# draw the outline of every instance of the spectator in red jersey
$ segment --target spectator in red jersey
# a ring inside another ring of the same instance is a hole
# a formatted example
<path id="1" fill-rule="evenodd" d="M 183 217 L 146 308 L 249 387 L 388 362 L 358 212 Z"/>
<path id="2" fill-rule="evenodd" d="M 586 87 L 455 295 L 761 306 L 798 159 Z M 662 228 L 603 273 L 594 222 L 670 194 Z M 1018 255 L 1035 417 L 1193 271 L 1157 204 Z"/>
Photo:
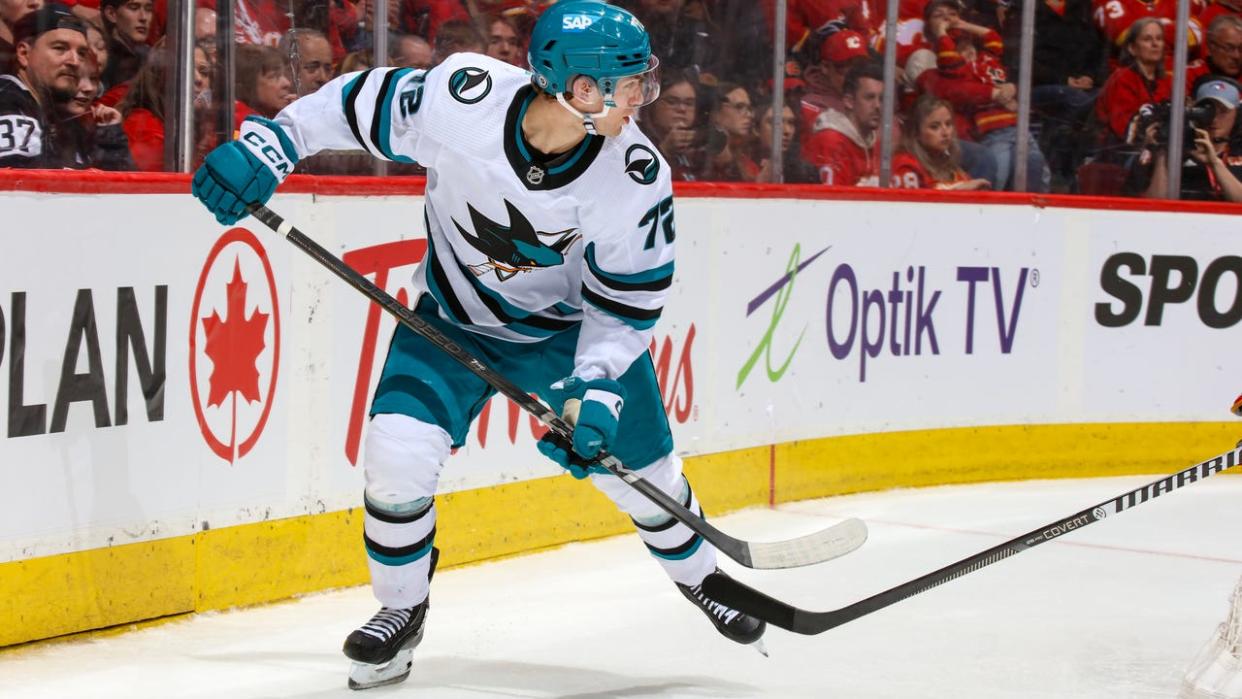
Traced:
<path id="1" fill-rule="evenodd" d="M 1139 19 L 1155 18 L 1161 27 L 1167 59 L 1171 59 L 1173 48 L 1175 44 L 1175 26 L 1178 1 L 1174 0 L 1093 0 L 1094 17 L 1097 28 L 1103 33 L 1114 54 L 1120 58 L 1125 58 L 1124 48 L 1128 40 L 1127 36 Z M 1194 57 L 1203 43 L 1203 29 L 1197 18 L 1205 7 L 1203 0 L 1190 0 L 1191 4 L 1187 35 L 1189 55 Z"/>
<path id="2" fill-rule="evenodd" d="M 803 133 L 810 133 L 819 114 L 829 108 L 842 111 L 842 89 L 845 77 L 850 68 L 858 62 L 869 60 L 870 55 L 865 38 L 859 33 L 847 29 L 830 33 L 821 42 L 817 60 L 809 64 L 803 72 L 805 86 L 799 107 L 799 116 Z"/>
<path id="3" fill-rule="evenodd" d="M 1132 133 L 1131 124 L 1142 106 L 1169 100 L 1171 96 L 1171 78 L 1164 70 L 1164 33 L 1159 19 L 1147 17 L 1134 22 L 1123 49 L 1122 65 L 1109 77 L 1096 100 L 1096 113 L 1099 120 L 1107 125 L 1111 143 L 1133 143 L 1142 136 Z"/>
<path id="4" fill-rule="evenodd" d="M 656 146 L 670 166 L 673 179 L 679 181 L 692 181 L 701 179 L 704 173 L 705 147 L 704 131 L 698 124 L 698 85 L 689 72 L 681 69 L 662 72 L 660 97 L 643 111 L 639 126 Z"/>
<path id="5" fill-rule="evenodd" d="M 164 103 L 167 86 L 169 57 L 163 44 L 154 48 L 118 108 L 123 118 L 122 125 L 128 139 L 130 152 L 139 171 L 165 171 L 165 112 Z M 205 42 L 198 42 L 194 51 L 194 78 L 193 89 L 195 112 L 195 124 L 198 134 L 194 167 L 198 165 L 207 152 L 215 145 L 212 120 L 209 113 L 210 105 L 211 65 L 209 61 Z"/>
<path id="6" fill-rule="evenodd" d="M 815 168 L 801 158 L 800 154 L 799 135 L 799 123 L 792 104 L 797 103 L 789 99 L 783 106 L 781 125 L 781 140 L 782 168 L 781 177 L 777 178 L 770 161 L 773 141 L 773 112 L 771 100 L 765 100 L 760 104 L 756 126 L 756 148 L 752 159 L 759 162 L 760 168 L 756 182 L 818 183 L 818 174 Z"/>
<path id="7" fill-rule="evenodd" d="M 959 136 L 976 140 L 991 151 L 997 166 L 994 188 L 1000 190 L 1010 186 L 1019 167 L 1025 168 L 1028 191 L 1047 192 L 1050 185 L 1050 174 L 1037 142 L 1030 138 L 1027 162 L 1018 164 L 1016 157 L 1017 136 L 1016 86 L 1008 81 L 1005 69 L 1000 62 L 1004 44 L 994 30 L 964 21 L 958 16 L 933 21 L 929 26 L 929 36 L 936 36 L 937 70 L 924 72 L 919 78 L 919 85 L 927 92 L 949 101 L 957 113 Z"/>
<path id="8" fill-rule="evenodd" d="M 717 96 L 709 113 L 708 158 L 705 180 L 754 182 L 759 174 L 759 165 L 751 157 L 754 147 L 754 109 L 752 99 L 748 89 L 732 83 L 720 83 L 715 90 Z"/>
<path id="9" fill-rule="evenodd" d="M 240 45 L 235 48 L 236 54 L 236 96 L 247 116 L 252 113 L 271 119 L 298 96 L 294 92 L 281 55 L 276 49 L 264 46 Z"/>
<path id="10" fill-rule="evenodd" d="M 135 169 L 126 136 L 121 126 L 122 116 L 116 109 L 94 103 L 99 94 L 101 69 L 93 54 L 89 52 L 79 69 L 78 90 L 71 98 L 56 100 L 54 107 L 56 122 L 53 128 L 53 138 L 60 166 L 73 169 L 93 168 L 112 171 L 127 171 Z"/>
<path id="11" fill-rule="evenodd" d="M 946 100 L 930 95 L 923 95 L 917 99 L 903 125 L 901 150 L 894 155 L 892 167 L 892 184 L 894 188 L 968 190 L 985 190 L 991 188 L 991 183 L 986 179 L 970 177 L 961 165 L 961 153 L 957 137 L 952 105 Z"/>
<path id="12" fill-rule="evenodd" d="M 481 53 L 485 50 L 485 41 L 470 21 L 454 21 L 445 22 L 439 29 L 434 40 L 433 65 L 437 65 L 453 54 L 462 52 Z"/>
<path id="13" fill-rule="evenodd" d="M 278 50 L 287 60 L 294 91 L 299 97 L 315 92 L 334 77 L 331 45 L 323 33 L 312 29 L 297 28 L 289 31 L 281 40 Z"/>
<path id="14" fill-rule="evenodd" d="M 40 8 L 43 4 L 43 0 L 0 0 L 0 72 L 8 72 L 14 54 L 13 25 L 23 16 Z"/>
<path id="15" fill-rule="evenodd" d="M 391 63 L 394 67 L 403 68 L 407 67 L 412 68 L 425 69 L 432 67 L 433 50 L 431 44 L 421 37 L 416 35 L 400 35 L 393 41 Z"/>
<path id="16" fill-rule="evenodd" d="M 877 134 L 882 115 L 883 72 L 880 65 L 870 62 L 855 65 L 847 74 L 843 87 L 843 110 L 828 109 L 821 114 L 815 125 L 816 132 L 811 136 L 809 163 L 818 169 L 820 181 L 825 184 L 848 186 L 878 186 L 878 143 Z"/>
<path id="17" fill-rule="evenodd" d="M 488 24 L 488 30 L 486 55 L 519 67 L 526 68 L 526 40 L 523 36 L 516 22 L 502 14 L 492 18 Z"/>
<path id="18" fill-rule="evenodd" d="M 146 42 L 151 28 L 152 14 L 152 0 L 101 0 L 100 8 L 108 44 L 108 61 L 102 76 L 103 83 L 109 86 L 116 86 L 128 81 L 136 75 L 146 57 L 149 47 Z"/>
<path id="19" fill-rule="evenodd" d="M 1188 159 L 1183 166 L 1180 193 L 1181 199 L 1242 202 L 1242 135 L 1239 131 L 1238 109 L 1242 94 L 1238 83 L 1226 77 L 1205 76 L 1194 87 L 1195 106 L 1210 106 L 1215 114 L 1208 129 L 1194 129 L 1195 139 L 1193 144 L 1187 144 Z M 1167 143 L 1158 143 L 1155 137 L 1159 124 L 1152 124 L 1144 134 L 1146 148 L 1135 167 L 1142 175 L 1150 178 L 1143 196 L 1150 198 L 1164 198 L 1167 188 Z"/>
<path id="20" fill-rule="evenodd" d="M 1188 68 L 1187 79 L 1191 84 L 1200 77 L 1207 74 L 1231 78 L 1235 80 L 1242 79 L 1242 18 L 1234 14 L 1220 14 L 1208 25 L 1206 42 L 1207 54 L 1205 58 L 1194 62 Z"/>

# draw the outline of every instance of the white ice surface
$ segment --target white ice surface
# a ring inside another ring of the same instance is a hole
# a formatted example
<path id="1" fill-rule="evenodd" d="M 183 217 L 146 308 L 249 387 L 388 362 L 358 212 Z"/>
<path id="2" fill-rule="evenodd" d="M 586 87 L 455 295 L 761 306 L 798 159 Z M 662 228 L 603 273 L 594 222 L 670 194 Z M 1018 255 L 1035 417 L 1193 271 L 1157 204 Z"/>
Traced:
<path id="1" fill-rule="evenodd" d="M 426 640 L 416 653 L 413 675 L 403 684 L 356 693 L 345 688 L 347 662 L 339 650 L 344 637 L 378 608 L 365 587 L 308 596 L 294 602 L 196 617 L 139 631 L 83 641 L 43 644 L 0 653 L 0 696 L 22 698 L 169 697 L 238 698 L 421 697 L 435 699 L 494 697 L 626 698 L 775 697 L 1173 697 L 1185 668 L 1225 615 L 1229 593 L 1242 572 L 1242 477 L 1218 477 L 1188 487 L 813 638 L 769 630 L 770 659 L 720 638 L 704 617 L 678 594 L 633 535 L 437 574 Z M 847 516 L 859 516 L 871 526 L 868 544 L 844 558 L 807 569 L 759 573 L 726 562 L 726 569 L 772 595 L 810 609 L 838 608 L 1083 509 L 1153 479 L 1141 477 L 997 484 L 874 493 L 745 511 L 715 521 L 724 530 L 746 539 L 769 540 L 803 534 Z"/>

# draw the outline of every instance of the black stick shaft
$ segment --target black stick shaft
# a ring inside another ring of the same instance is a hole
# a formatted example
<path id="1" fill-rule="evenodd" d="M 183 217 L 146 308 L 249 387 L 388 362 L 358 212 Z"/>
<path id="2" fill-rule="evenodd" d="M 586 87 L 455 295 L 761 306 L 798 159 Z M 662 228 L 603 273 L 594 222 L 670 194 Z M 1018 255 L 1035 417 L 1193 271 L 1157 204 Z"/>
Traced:
<path id="1" fill-rule="evenodd" d="M 731 578 L 710 574 L 703 585 L 707 594 L 722 602 L 790 631 L 810 635 L 821 633 L 976 571 L 1014 555 L 1150 501 L 1162 495 L 1200 481 L 1242 463 L 1242 446 L 1021 535 L 1003 543 L 842 608 L 823 612 L 805 611 L 766 595 Z"/>

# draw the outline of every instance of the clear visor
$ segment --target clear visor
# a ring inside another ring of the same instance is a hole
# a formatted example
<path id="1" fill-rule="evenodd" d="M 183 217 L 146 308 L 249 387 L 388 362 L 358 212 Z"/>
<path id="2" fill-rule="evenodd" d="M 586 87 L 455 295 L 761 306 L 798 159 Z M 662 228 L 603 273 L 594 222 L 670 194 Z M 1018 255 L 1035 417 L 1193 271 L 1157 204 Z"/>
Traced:
<path id="1" fill-rule="evenodd" d="M 654 54 L 649 57 L 646 69 L 640 73 L 623 77 L 617 80 L 616 85 L 613 91 L 604 95 L 606 105 L 615 108 L 639 108 L 649 105 L 658 99 L 660 93 L 659 62 L 658 58 Z"/>

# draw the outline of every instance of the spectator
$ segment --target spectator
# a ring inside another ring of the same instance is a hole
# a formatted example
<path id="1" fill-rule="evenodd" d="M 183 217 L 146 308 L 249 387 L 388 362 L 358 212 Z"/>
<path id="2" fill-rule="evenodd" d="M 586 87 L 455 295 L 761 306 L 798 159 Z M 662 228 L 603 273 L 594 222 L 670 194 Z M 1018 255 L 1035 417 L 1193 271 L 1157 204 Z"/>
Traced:
<path id="1" fill-rule="evenodd" d="M 660 96 L 657 101 L 644 109 L 639 125 L 659 150 L 671 167 L 673 179 L 679 181 L 692 181 L 701 179 L 704 173 L 705 145 L 704 131 L 698 123 L 698 85 L 688 71 L 671 70 L 662 73 Z"/>
<path id="2" fill-rule="evenodd" d="M 754 112 L 751 96 L 746 88 L 730 83 L 720 83 L 716 89 L 717 99 L 709 114 L 709 132 L 708 149 L 711 154 L 707 162 L 706 180 L 754 182 L 759 174 L 759 165 L 751 158 L 754 148 L 755 136 L 753 128 Z"/>
<path id="3" fill-rule="evenodd" d="M 1185 145 L 1189 157 L 1183 166 L 1180 193 L 1181 199 L 1242 202 L 1242 136 L 1239 132 L 1237 114 L 1239 103 L 1242 99 L 1238 83 L 1228 78 L 1220 77 L 1208 77 L 1199 81 L 1194 92 L 1196 106 L 1211 105 L 1215 114 L 1209 129 L 1194 129 L 1195 137 L 1194 143 Z M 1141 171 L 1140 176 L 1150 177 L 1144 196 L 1150 198 L 1164 198 L 1167 187 L 1167 143 L 1158 143 L 1155 138 L 1159 124 L 1152 124 L 1144 135 L 1147 148 L 1135 167 Z"/>
<path id="4" fill-rule="evenodd" d="M 323 33 L 312 29 L 297 28 L 289 30 L 282 39 L 278 48 L 281 55 L 287 59 L 295 94 L 300 97 L 315 92 L 334 77 L 331 45 Z"/>
<path id="5" fill-rule="evenodd" d="M 1221 14 L 1216 17 L 1208 27 L 1206 44 L 1207 50 L 1206 58 L 1194 62 L 1188 69 L 1187 80 L 1192 83 L 1202 76 L 1208 74 L 1230 78 L 1236 80 L 1242 79 L 1242 17 L 1232 14 Z"/>
<path id="6" fill-rule="evenodd" d="M 936 37 L 937 69 L 921 74 L 917 82 L 923 90 L 949 101 L 956 111 L 959 136 L 971 136 L 993 153 L 997 167 L 993 187 L 999 191 L 1010 186 L 1019 167 L 1025 167 L 1027 190 L 1039 192 L 1049 191 L 1050 174 L 1037 141 L 1030 139 L 1027 162 L 1018 164 L 1016 157 L 1017 137 L 1016 86 L 1009 81 L 1000 60 L 1004 44 L 994 30 L 962 20 L 960 16 L 934 17 L 928 27 L 929 35 Z"/>
<path id="7" fill-rule="evenodd" d="M 49 117 L 54 102 L 71 99 L 78 89 L 78 71 L 89 52 L 84 27 L 65 5 L 49 4 L 20 18 L 13 26 L 14 48 L 13 73 L 0 76 L 0 167 L 40 168 L 56 166 L 56 154 L 49 127 Z"/>
<path id="8" fill-rule="evenodd" d="M 752 159 L 759 161 L 760 167 L 756 182 L 812 183 L 818 182 L 818 172 L 800 156 L 799 122 L 793 108 L 789 102 L 783 105 L 781 128 L 782 177 L 778 179 L 772 170 L 770 161 L 772 146 L 773 112 L 771 100 L 766 100 L 759 106 L 759 116 L 756 126 L 756 151 Z"/>
<path id="9" fill-rule="evenodd" d="M 824 184 L 850 186 L 876 186 L 878 182 L 878 143 L 877 134 L 882 115 L 883 74 L 881 66 L 873 62 L 864 62 L 853 67 L 847 74 L 843 86 L 843 110 L 826 109 L 817 120 L 809 149 L 810 163 L 818 169 L 819 179 Z"/>
<path id="10" fill-rule="evenodd" d="M 894 155 L 892 166 L 892 186 L 896 188 L 967 190 L 983 190 L 991 188 L 991 183 L 986 179 L 970 177 L 961 165 L 961 153 L 957 136 L 952 105 L 946 100 L 926 94 L 917 99 L 903 124 L 901 150 Z"/>
<path id="11" fill-rule="evenodd" d="M 56 121 L 53 128 L 58 164 L 63 167 L 77 169 L 93 168 L 114 171 L 135 170 L 125 133 L 121 126 L 121 113 L 114 108 L 93 103 L 100 92 L 100 76 L 102 71 L 93 54 L 88 52 L 80 68 L 77 93 L 66 100 L 58 100 L 54 106 Z"/>
<path id="12" fill-rule="evenodd" d="M 1171 76 L 1166 74 L 1164 64 L 1164 33 L 1159 19 L 1147 17 L 1135 22 L 1127 36 L 1122 55 L 1122 65 L 1109 77 L 1096 101 L 1096 113 L 1099 120 L 1106 124 L 1113 143 L 1134 143 L 1136 136 L 1130 133 L 1131 122 L 1144 104 L 1154 104 L 1171 99 Z"/>
<path id="13" fill-rule="evenodd" d="M 148 49 L 147 39 L 151 29 L 153 0 L 100 0 L 100 9 L 103 20 L 108 47 L 108 62 L 105 66 L 102 79 L 105 85 L 116 86 L 128 81 L 136 75 L 146 57 Z"/>
<path id="14" fill-rule="evenodd" d="M 90 20 L 82 20 L 86 30 L 88 43 L 97 64 L 102 67 L 107 65 L 109 56 L 106 36 L 101 26 Z M 102 73 L 100 77 L 101 83 L 101 89 L 106 90 L 108 86 L 102 82 Z"/>
<path id="15" fill-rule="evenodd" d="M 434 40 L 433 64 L 437 65 L 445 60 L 449 56 L 459 52 L 483 53 L 485 46 L 484 39 L 469 21 L 452 20 L 444 23 L 439 29 Z"/>
<path id="16" fill-rule="evenodd" d="M 1155 18 L 1162 29 L 1163 46 L 1171 59 L 1174 45 L 1178 0 L 1093 0 L 1094 16 L 1098 30 L 1103 33 L 1108 45 L 1116 50 L 1120 59 L 1125 57 L 1124 47 L 1128 42 L 1128 35 L 1140 19 Z M 1191 5 L 1187 33 L 1188 55 L 1194 56 L 1203 42 L 1203 29 L 1197 18 L 1204 8 L 1204 0 L 1189 0 Z"/>
<path id="17" fill-rule="evenodd" d="M 203 7 L 196 7 L 194 25 L 194 35 L 196 43 L 205 49 L 209 61 L 214 63 L 216 59 L 217 47 L 216 37 L 217 33 L 217 14 L 214 9 Z"/>
<path id="18" fill-rule="evenodd" d="M 1056 2 L 1038 2 L 1036 6 L 1031 95 L 1032 108 L 1045 114 L 1071 121 L 1090 105 L 1106 74 L 1107 50 L 1091 20 L 1091 0 L 1060 0 Z M 1008 14 L 1005 26 L 1006 65 L 1017 67 L 1021 28 L 1021 11 Z"/>
<path id="19" fill-rule="evenodd" d="M 292 84 L 279 51 L 271 47 L 247 45 L 236 46 L 236 99 L 243 104 L 240 117 L 256 114 L 270 119 L 297 97 L 292 91 Z"/>
<path id="20" fill-rule="evenodd" d="M 365 70 L 373 67 L 373 55 L 371 51 L 354 51 L 345 56 L 340 65 L 340 73 L 343 74 Z"/>
<path id="21" fill-rule="evenodd" d="M 802 96 L 799 115 L 803 132 L 809 133 L 820 113 L 829 108 L 842 111 L 842 88 L 846 74 L 852 66 L 870 57 L 865 38 L 860 34 L 851 30 L 842 30 L 829 34 L 820 44 L 817 60 L 810 63 L 802 74 L 806 86 Z"/>
<path id="22" fill-rule="evenodd" d="M 391 62 L 394 67 L 426 69 L 431 67 L 433 51 L 431 45 L 420 36 L 407 34 L 397 37 L 393 44 Z"/>
<path id="23" fill-rule="evenodd" d="M 499 15 L 492 18 L 488 26 L 488 41 L 486 51 L 487 55 L 515 66 L 525 68 L 526 42 L 522 36 L 516 23 L 504 15 Z"/>
<path id="24" fill-rule="evenodd" d="M 7 72 L 14 54 L 13 25 L 23 16 L 40 8 L 43 4 L 42 0 L 0 0 L 0 72 Z"/>
<path id="25" fill-rule="evenodd" d="M 169 56 L 162 44 L 154 49 L 119 106 L 131 154 L 138 170 L 159 172 L 165 170 L 165 134 L 166 130 L 164 101 L 167 88 Z M 193 88 L 197 137 L 194 165 L 199 164 L 205 155 L 215 144 L 210 101 L 211 67 L 206 48 L 207 41 L 196 43 L 194 54 L 195 70 Z"/>
<path id="26" fill-rule="evenodd" d="M 658 56 L 662 66 L 671 69 L 690 69 L 700 74 L 702 84 L 711 84 L 711 78 L 701 77 L 708 73 L 717 80 L 730 80 L 741 76 L 725 75 L 717 66 L 725 32 L 712 21 L 703 0 L 624 0 L 617 3 L 629 9 L 642 20 L 649 33 L 653 54 Z M 764 60 L 761 54 L 748 56 L 752 62 Z M 744 31 L 755 32 L 759 25 L 751 24 Z M 772 75 L 769 69 L 765 76 Z"/>

